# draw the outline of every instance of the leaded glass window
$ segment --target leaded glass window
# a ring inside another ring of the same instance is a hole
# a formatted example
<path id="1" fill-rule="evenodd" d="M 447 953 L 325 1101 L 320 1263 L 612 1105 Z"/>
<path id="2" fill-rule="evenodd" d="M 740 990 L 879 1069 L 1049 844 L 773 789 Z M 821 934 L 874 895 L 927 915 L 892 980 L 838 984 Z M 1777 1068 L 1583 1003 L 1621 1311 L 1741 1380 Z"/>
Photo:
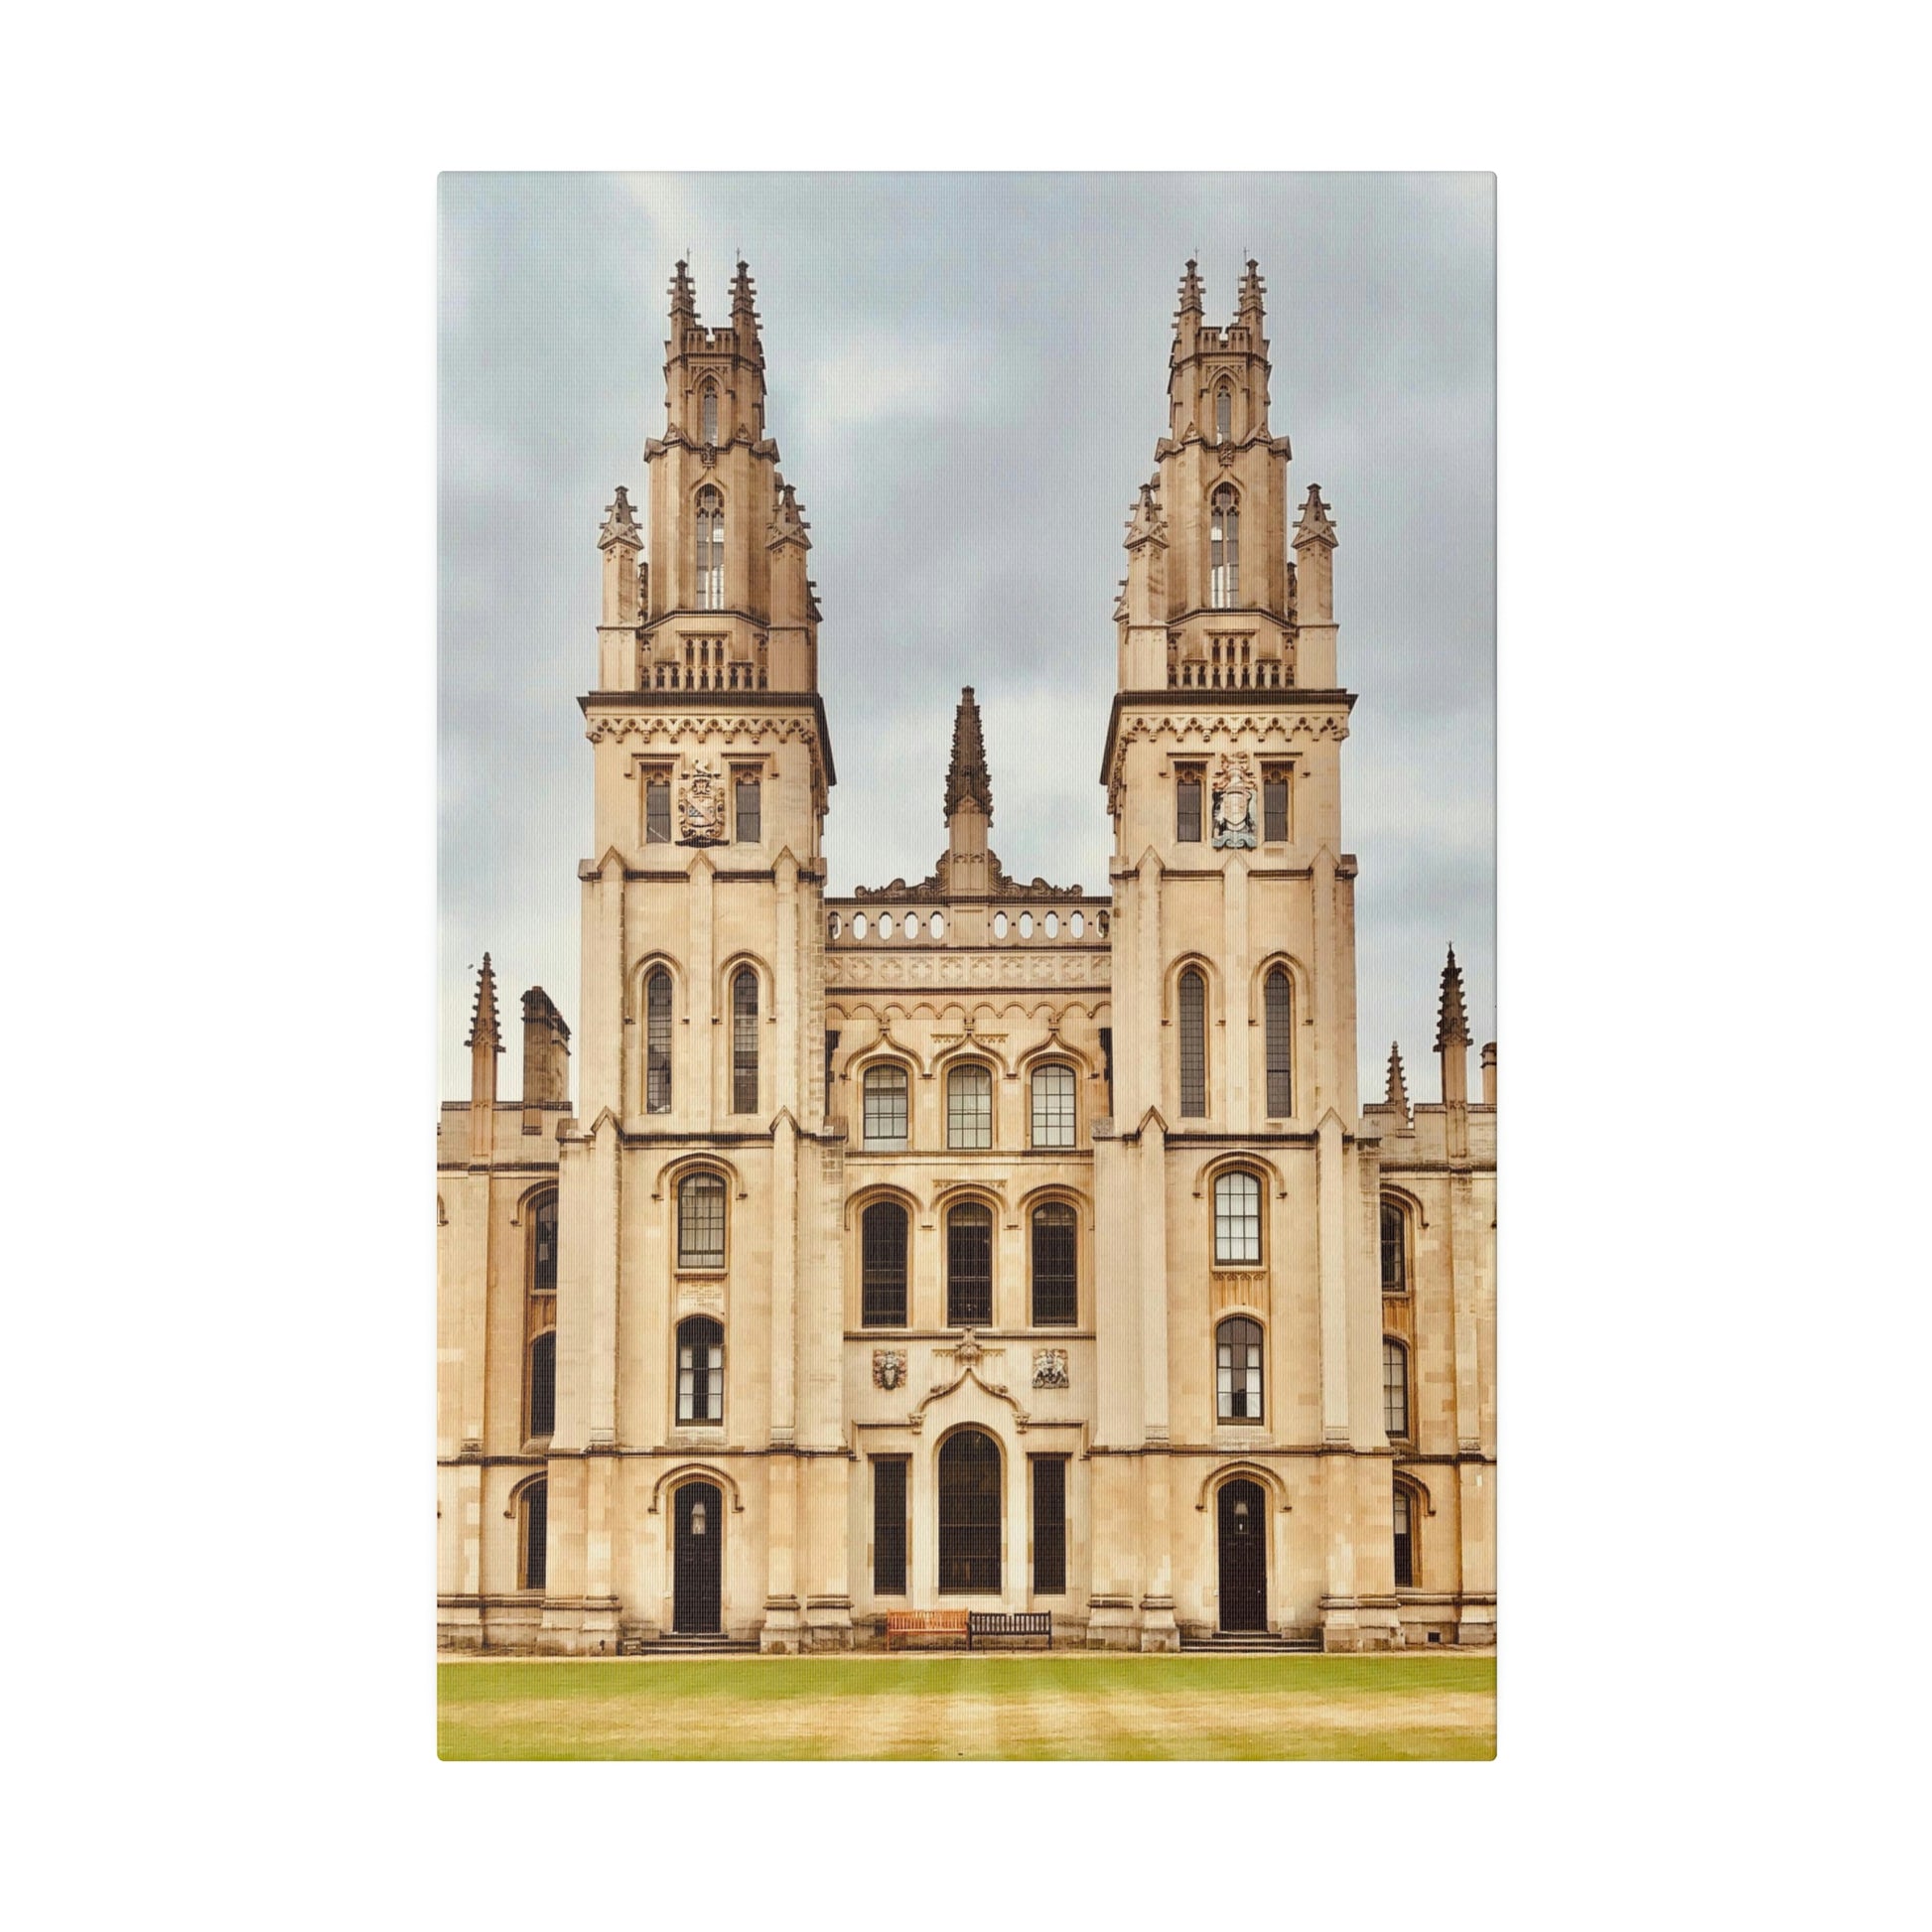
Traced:
<path id="1" fill-rule="evenodd" d="M 1386 1433 L 1393 1437 L 1406 1437 L 1409 1431 L 1408 1352 L 1401 1340 L 1385 1338 L 1383 1353 L 1384 1385 L 1384 1424 Z"/>
<path id="2" fill-rule="evenodd" d="M 1077 1319 L 1077 1222 L 1074 1209 L 1065 1203 L 1047 1202 L 1035 1208 L 1032 1217 L 1033 1320 L 1035 1325 L 1073 1324 Z"/>
<path id="3" fill-rule="evenodd" d="M 1234 608 L 1238 597 L 1238 534 L 1239 514 L 1236 493 L 1230 485 L 1223 484 L 1213 492 L 1210 508 L 1210 606 L 1217 609 Z"/>
<path id="4" fill-rule="evenodd" d="M 863 1137 L 866 1148 L 904 1148 L 908 1135 L 908 1078 L 905 1068 L 896 1065 L 875 1065 L 865 1072 L 863 1091 Z"/>
<path id="5" fill-rule="evenodd" d="M 1408 1291 L 1407 1264 L 1407 1217 L 1401 1205 L 1384 1197 L 1380 1205 L 1381 1284 L 1383 1295 L 1405 1295 Z"/>
<path id="6" fill-rule="evenodd" d="M 557 1195 L 545 1194 L 535 1205 L 532 1215 L 530 1292 L 534 1294 L 555 1294 L 557 1290 L 558 1238 L 559 1216 Z"/>
<path id="7" fill-rule="evenodd" d="M 740 769 L 735 772 L 735 842 L 756 844 L 761 841 L 761 787 L 759 773 L 752 769 Z"/>
<path id="8" fill-rule="evenodd" d="M 726 1190 L 723 1178 L 716 1173 L 702 1173 L 686 1176 L 678 1186 L 678 1266 L 687 1269 L 723 1269 L 726 1259 Z"/>
<path id="9" fill-rule="evenodd" d="M 528 1406 L 526 1439 L 548 1438 L 554 1433 L 556 1332 L 549 1329 L 530 1340 L 528 1355 Z"/>
<path id="10" fill-rule="evenodd" d="M 669 1113 L 672 1101 L 672 1045 L 671 981 L 668 971 L 658 969 L 647 976 L 645 993 L 646 1112 L 656 1114 Z"/>
<path id="11" fill-rule="evenodd" d="M 1202 833 L 1202 804 L 1204 773 L 1199 765 L 1176 766 L 1175 782 L 1176 842 L 1200 843 Z"/>
<path id="12" fill-rule="evenodd" d="M 520 1493 L 520 1587 L 541 1591 L 547 1585 L 547 1479 L 539 1479 L 526 1485 Z"/>
<path id="13" fill-rule="evenodd" d="M 718 439 L 719 414 L 717 390 L 708 383 L 703 391 L 701 407 L 701 439 L 706 446 L 716 446 Z"/>
<path id="14" fill-rule="evenodd" d="M 903 1595 L 906 1589 L 906 1458 L 880 1458 L 873 1461 L 874 1539 L 874 1593 L 881 1595 Z"/>
<path id="15" fill-rule="evenodd" d="M 1216 1330 L 1217 1416 L 1223 1422 L 1259 1422 L 1263 1415 L 1262 1329 L 1258 1323 L 1242 1316 L 1223 1321 Z"/>
<path id="16" fill-rule="evenodd" d="M 996 1592 L 1001 1588 L 1002 1470 L 1000 1449 L 988 1435 L 969 1428 L 947 1439 L 939 1453 L 939 1589 L 943 1592 Z"/>
<path id="17" fill-rule="evenodd" d="M 650 773 L 644 778 L 645 826 L 645 841 L 647 845 L 671 843 L 670 785 L 668 775 L 663 773 Z"/>
<path id="18" fill-rule="evenodd" d="M 1184 1119 L 1206 1117 L 1205 976 L 1191 967 L 1182 973 L 1178 984 L 1180 1114 Z"/>
<path id="19" fill-rule="evenodd" d="M 1262 787 L 1263 839 L 1265 843 L 1285 842 L 1289 837 L 1289 767 L 1278 766 L 1264 766 Z"/>
<path id="20" fill-rule="evenodd" d="M 1066 1526 L 1065 1481 L 1067 1458 L 1055 1454 L 1031 1457 L 1033 1480 L 1033 1591 L 1037 1595 L 1060 1595 L 1066 1590 Z"/>
<path id="21" fill-rule="evenodd" d="M 1260 1182 L 1255 1175 L 1242 1170 L 1217 1175 L 1214 1185 L 1214 1262 L 1219 1267 L 1258 1267 L 1261 1261 Z"/>
<path id="22" fill-rule="evenodd" d="M 1412 1501 L 1409 1491 L 1399 1484 L 1395 1489 L 1393 1501 L 1394 1543 L 1394 1584 L 1399 1588 L 1414 1587 L 1414 1563 Z"/>
<path id="23" fill-rule="evenodd" d="M 733 981 L 733 1093 L 732 1112 L 737 1113 L 757 1113 L 759 1106 L 759 986 L 757 973 L 748 967 L 739 970 Z"/>
<path id="24" fill-rule="evenodd" d="M 1228 386 L 1222 385 L 1216 392 L 1214 413 L 1215 421 L 1215 439 L 1217 443 L 1225 443 L 1231 438 L 1231 392 Z"/>
<path id="25" fill-rule="evenodd" d="M 989 1209 L 979 1204 L 963 1204 L 953 1209 L 947 1218 L 947 1324 L 956 1328 L 989 1325 L 993 1314 L 992 1272 L 992 1216 Z"/>
<path id="26" fill-rule="evenodd" d="M 907 1319 L 907 1258 L 909 1223 L 905 1210 L 896 1202 L 880 1201 L 866 1207 L 861 1224 L 862 1303 L 861 1325 L 868 1327 L 903 1326 Z"/>
<path id="27" fill-rule="evenodd" d="M 695 530 L 697 609 L 712 611 L 724 609 L 724 512 L 722 495 L 716 487 L 707 485 L 697 493 L 694 523 Z"/>
<path id="28" fill-rule="evenodd" d="M 1291 982 L 1286 971 L 1278 967 L 1269 972 L 1264 987 L 1264 1019 L 1267 1094 L 1267 1111 L 1270 1118 L 1286 1118 L 1293 1114 L 1292 1052 L 1293 1046 Z"/>
<path id="29" fill-rule="evenodd" d="M 722 1422 L 724 1332 L 721 1324 L 707 1317 L 692 1317 L 680 1323 L 677 1329 L 677 1419 L 680 1423 L 706 1424 Z"/>
<path id="30" fill-rule="evenodd" d="M 992 1147 L 991 1073 L 984 1065 L 970 1064 L 953 1068 L 947 1077 L 947 1148 L 955 1150 L 983 1150 Z"/>
<path id="31" fill-rule="evenodd" d="M 1074 1072 L 1069 1066 L 1054 1064 L 1037 1068 L 1032 1076 L 1033 1145 L 1036 1148 L 1072 1148 L 1075 1143 L 1076 1105 Z"/>

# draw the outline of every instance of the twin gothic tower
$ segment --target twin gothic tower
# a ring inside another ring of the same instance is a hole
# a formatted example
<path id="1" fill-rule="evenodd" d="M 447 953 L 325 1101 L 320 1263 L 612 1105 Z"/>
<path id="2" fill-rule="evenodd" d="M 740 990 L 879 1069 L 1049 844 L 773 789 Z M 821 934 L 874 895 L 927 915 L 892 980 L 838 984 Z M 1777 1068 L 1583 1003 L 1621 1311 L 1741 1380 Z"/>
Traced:
<path id="1" fill-rule="evenodd" d="M 605 520 L 597 688 L 581 700 L 594 760 L 596 858 L 584 862 L 578 1097 L 568 1098 L 569 1028 L 541 988 L 525 995 L 523 1095 L 498 1100 L 494 970 L 480 977 L 470 1102 L 445 1106 L 439 1153 L 439 1633 L 444 1644 L 585 1653 L 684 1643 L 807 1649 L 877 1642 L 894 1611 L 1049 1610 L 1058 1640 L 1147 1649 L 1233 1642 L 1361 1647 L 1494 1639 L 1494 1048 L 1472 1103 L 1458 971 L 1445 969 L 1441 1102 L 1411 1105 L 1397 1054 L 1384 1099 L 1363 1110 L 1355 1092 L 1353 859 L 1340 849 L 1340 757 L 1353 698 L 1337 684 L 1330 514 L 1315 487 L 1293 500 L 1289 439 L 1271 426 L 1263 280 L 1250 261 L 1230 325 L 1208 326 L 1193 262 L 1181 280 L 1164 434 L 1127 525 L 1128 570 L 1116 609 L 1118 683 L 1099 769 L 1115 833 L 1109 896 L 1007 876 L 992 845 L 993 785 L 972 689 L 961 696 L 943 801 L 947 842 L 928 878 L 827 897 L 822 842 L 835 767 L 822 700 L 808 524 L 767 431 L 763 349 L 751 276 L 739 263 L 727 327 L 704 327 L 683 262 L 672 279 L 664 433 L 645 444 L 645 524 L 621 486 Z"/>

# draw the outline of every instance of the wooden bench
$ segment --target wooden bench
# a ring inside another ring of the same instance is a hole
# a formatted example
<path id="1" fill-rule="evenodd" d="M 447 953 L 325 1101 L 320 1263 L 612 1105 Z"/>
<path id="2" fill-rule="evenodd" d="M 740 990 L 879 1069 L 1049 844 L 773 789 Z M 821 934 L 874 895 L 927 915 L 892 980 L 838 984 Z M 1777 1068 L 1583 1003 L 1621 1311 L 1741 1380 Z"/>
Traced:
<path id="1" fill-rule="evenodd" d="M 1044 1636 L 1048 1651 L 1052 1646 L 1051 1612 L 1012 1613 L 968 1612 L 967 1625 L 967 1648 L 972 1649 L 975 1637 L 1024 1637 Z"/>
<path id="2" fill-rule="evenodd" d="M 898 1639 L 933 1638 L 943 1636 L 966 1636 L 970 1647 L 969 1613 L 964 1610 L 887 1611 L 886 1618 L 887 1649 L 891 1650 Z"/>

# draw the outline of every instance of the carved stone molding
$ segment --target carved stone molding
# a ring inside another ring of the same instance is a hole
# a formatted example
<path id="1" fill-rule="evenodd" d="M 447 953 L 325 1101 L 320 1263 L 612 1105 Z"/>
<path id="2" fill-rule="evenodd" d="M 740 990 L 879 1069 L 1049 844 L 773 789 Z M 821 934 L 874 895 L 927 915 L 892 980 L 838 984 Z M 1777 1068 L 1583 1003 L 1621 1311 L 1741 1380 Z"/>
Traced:
<path id="1" fill-rule="evenodd" d="M 1036 1389 L 1064 1390 L 1070 1388 L 1069 1353 L 1065 1348 L 1041 1348 L 1034 1351 L 1033 1386 Z"/>
<path id="2" fill-rule="evenodd" d="M 645 742 L 675 743 L 722 738 L 753 745 L 798 742 L 817 752 L 820 744 L 815 726 L 810 720 L 752 716 L 721 719 L 718 715 L 677 716 L 653 713 L 638 713 L 593 719 L 587 726 L 586 737 L 591 743 L 636 738 Z"/>
<path id="3" fill-rule="evenodd" d="M 907 1370 L 907 1355 L 904 1349 L 875 1349 L 872 1358 L 872 1378 L 875 1386 L 888 1392 L 897 1389 L 905 1382 Z"/>
<path id="4" fill-rule="evenodd" d="M 1111 984 L 1111 954 L 1106 945 L 1049 951 L 955 952 L 946 950 L 901 952 L 868 949 L 842 950 L 835 941 L 824 954 L 826 987 L 987 987 Z"/>

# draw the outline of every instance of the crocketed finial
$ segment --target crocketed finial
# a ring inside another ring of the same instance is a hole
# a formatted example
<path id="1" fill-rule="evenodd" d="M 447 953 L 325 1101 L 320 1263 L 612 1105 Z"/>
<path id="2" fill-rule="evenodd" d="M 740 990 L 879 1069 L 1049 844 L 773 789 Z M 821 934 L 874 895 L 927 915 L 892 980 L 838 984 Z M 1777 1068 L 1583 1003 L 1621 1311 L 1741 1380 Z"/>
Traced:
<path id="1" fill-rule="evenodd" d="M 1449 949 L 1447 962 L 1443 973 L 1436 1049 L 1440 1052 L 1452 1043 L 1466 1045 L 1471 1041 L 1464 1007 L 1461 974 L 1451 944 Z"/>
<path id="2" fill-rule="evenodd" d="M 972 687 L 964 688 L 957 708 L 945 796 L 945 815 L 949 819 L 962 803 L 969 800 L 980 805 L 990 823 L 993 812 L 990 778 L 982 737 L 980 716 Z"/>

